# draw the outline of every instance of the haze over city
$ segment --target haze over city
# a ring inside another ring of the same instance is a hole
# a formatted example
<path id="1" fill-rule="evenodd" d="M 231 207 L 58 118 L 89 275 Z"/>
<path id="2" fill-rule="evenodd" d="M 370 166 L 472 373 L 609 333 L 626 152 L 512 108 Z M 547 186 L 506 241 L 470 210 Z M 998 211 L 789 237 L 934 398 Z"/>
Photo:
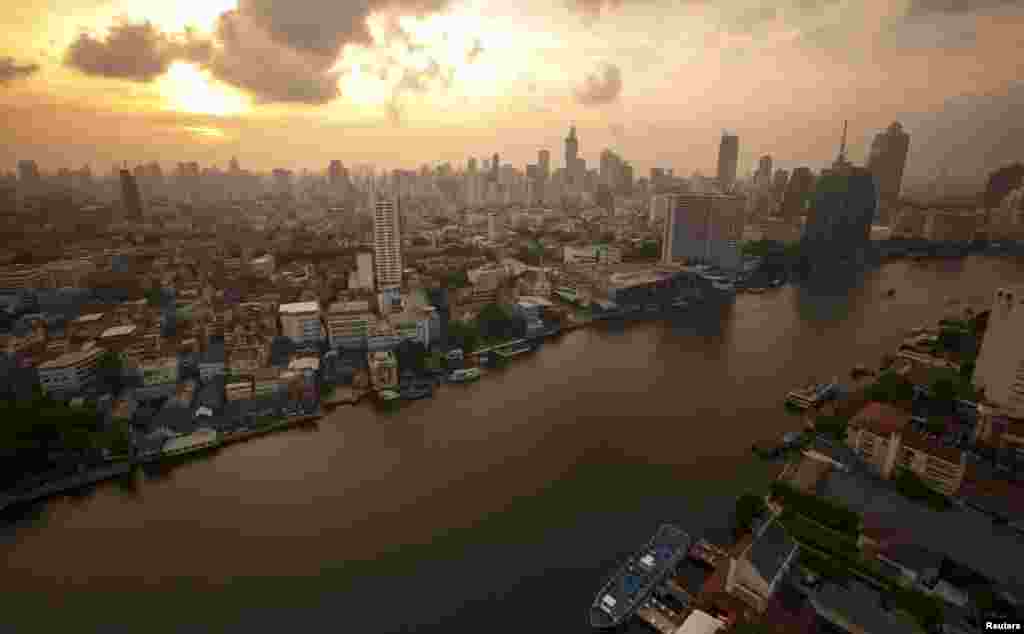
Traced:
<path id="1" fill-rule="evenodd" d="M 605 146 L 631 157 L 640 173 L 656 166 L 674 167 L 677 173 L 713 172 L 719 132 L 725 128 L 741 135 L 740 173 L 749 173 L 760 154 L 771 153 L 779 167 L 826 166 L 834 157 L 841 120 L 850 119 L 850 158 L 864 161 L 872 134 L 898 119 L 914 137 L 905 183 L 911 186 L 942 176 L 976 181 L 1007 160 L 1020 132 L 1008 117 L 1022 97 L 1020 49 L 1024 38 L 1024 11 L 1019 2 L 952 3 L 930 0 L 888 1 L 683 2 L 579 0 L 565 3 L 425 0 L 352 2 L 259 0 L 158 3 L 139 0 L 50 2 L 27 0 L 1 19 L 5 37 L 0 53 L 0 108 L 5 119 L 2 160 L 10 164 L 29 154 L 46 170 L 92 163 L 195 160 L 223 165 L 236 154 L 251 168 L 318 168 L 331 159 L 406 168 L 498 151 L 515 165 L 532 160 L 538 147 L 557 148 L 568 122 L 587 132 L 581 155 L 593 162 Z"/>

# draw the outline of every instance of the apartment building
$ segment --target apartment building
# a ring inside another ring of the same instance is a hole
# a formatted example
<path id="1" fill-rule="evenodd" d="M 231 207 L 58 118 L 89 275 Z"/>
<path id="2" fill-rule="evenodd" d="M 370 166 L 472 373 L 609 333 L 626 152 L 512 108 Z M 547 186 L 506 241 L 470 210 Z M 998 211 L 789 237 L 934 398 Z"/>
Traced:
<path id="1" fill-rule="evenodd" d="M 290 339 L 297 344 L 306 344 L 320 342 L 323 338 L 323 326 L 321 322 L 319 302 L 315 301 L 282 304 L 279 308 L 282 335 Z"/>
<path id="2" fill-rule="evenodd" d="M 344 301 L 331 304 L 324 319 L 330 344 L 332 348 L 358 349 L 366 346 L 368 337 L 377 319 L 371 310 L 369 301 Z"/>
<path id="3" fill-rule="evenodd" d="M 0 268 L 0 291 L 31 291 L 37 289 L 51 288 L 52 284 L 51 276 L 43 267 L 28 265 L 11 265 Z"/>
<path id="4" fill-rule="evenodd" d="M 946 495 L 954 495 L 961 487 L 966 468 L 966 459 L 962 451 L 943 446 L 909 429 L 911 414 L 889 405 L 873 402 L 866 404 L 850 422 L 847 431 L 846 444 L 885 479 L 889 479 L 903 470 L 911 471 L 929 487 Z"/>

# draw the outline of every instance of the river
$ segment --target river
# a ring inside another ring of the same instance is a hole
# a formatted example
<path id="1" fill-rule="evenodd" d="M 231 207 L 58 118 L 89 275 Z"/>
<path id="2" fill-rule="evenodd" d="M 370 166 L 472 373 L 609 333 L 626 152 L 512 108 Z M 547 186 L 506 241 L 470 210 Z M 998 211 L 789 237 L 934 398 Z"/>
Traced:
<path id="1" fill-rule="evenodd" d="M 0 622 L 31 633 L 71 626 L 78 631 L 317 631 L 374 632 L 531 631 L 585 632 L 588 603 L 611 568 L 648 538 L 660 521 L 676 521 L 694 534 L 721 525 L 737 494 L 764 486 L 771 467 L 751 459 L 749 447 L 800 426 L 781 404 L 786 391 L 810 378 L 846 377 L 854 363 L 875 365 L 911 328 L 937 320 L 950 297 L 986 302 L 997 285 L 1024 281 L 1024 262 L 974 257 L 962 261 L 890 262 L 852 286 L 822 291 L 790 286 L 760 295 L 739 295 L 732 306 L 704 307 L 663 321 L 607 324 L 570 333 L 474 384 L 445 386 L 434 397 L 385 415 L 365 406 L 343 407 L 308 429 L 297 429 L 231 446 L 202 459 L 8 513 L 2 533 L 4 611 Z"/>

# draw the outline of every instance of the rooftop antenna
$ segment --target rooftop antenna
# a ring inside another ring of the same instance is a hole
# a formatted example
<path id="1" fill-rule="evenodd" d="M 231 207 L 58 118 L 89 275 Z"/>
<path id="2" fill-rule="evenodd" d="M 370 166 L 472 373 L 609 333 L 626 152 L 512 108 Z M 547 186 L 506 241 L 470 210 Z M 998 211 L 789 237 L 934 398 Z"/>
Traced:
<path id="1" fill-rule="evenodd" d="M 841 144 L 838 156 L 834 164 L 834 168 L 846 167 L 850 165 L 846 155 L 847 131 L 848 120 L 844 120 L 843 130 L 841 140 Z"/>

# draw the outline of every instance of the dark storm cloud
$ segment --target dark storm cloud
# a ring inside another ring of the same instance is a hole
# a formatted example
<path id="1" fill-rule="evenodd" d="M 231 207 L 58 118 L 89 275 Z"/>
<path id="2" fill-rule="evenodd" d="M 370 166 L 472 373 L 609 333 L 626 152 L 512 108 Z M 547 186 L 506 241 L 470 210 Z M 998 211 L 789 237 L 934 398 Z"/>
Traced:
<path id="1" fill-rule="evenodd" d="M 198 44 L 187 45 L 172 39 L 149 22 L 135 23 L 122 22 L 113 26 L 105 38 L 99 38 L 87 33 L 81 33 L 66 51 L 64 60 L 67 65 L 89 75 L 143 82 L 150 81 L 166 72 L 171 63 L 179 59 L 187 59 L 193 55 L 200 56 L 209 51 Z"/>
<path id="2" fill-rule="evenodd" d="M 13 57 L 0 57 L 0 85 L 6 84 L 15 80 L 27 78 L 39 70 L 39 66 L 33 63 L 27 64 L 19 64 Z"/>
<path id="3" fill-rule="evenodd" d="M 609 104 L 617 100 L 621 93 L 623 85 L 621 70 L 613 64 L 606 64 L 600 72 L 588 74 L 582 85 L 576 89 L 575 94 L 577 101 L 588 106 Z"/>

